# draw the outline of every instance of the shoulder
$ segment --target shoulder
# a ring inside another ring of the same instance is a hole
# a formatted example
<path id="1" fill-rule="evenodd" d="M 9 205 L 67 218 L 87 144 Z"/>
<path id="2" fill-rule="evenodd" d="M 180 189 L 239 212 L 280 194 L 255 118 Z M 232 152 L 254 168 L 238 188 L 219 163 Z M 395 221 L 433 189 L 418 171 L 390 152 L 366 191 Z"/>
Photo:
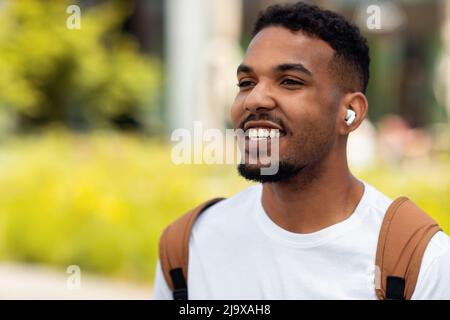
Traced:
<path id="1" fill-rule="evenodd" d="M 366 189 L 367 187 L 368 201 L 368 205 L 373 209 L 381 213 L 385 213 L 388 208 L 392 202 L 393 200 L 387 196 L 382 192 L 370 184 L 365 182 L 363 182 L 365 186 Z"/>
<path id="2" fill-rule="evenodd" d="M 386 212 L 390 205 L 392 204 L 393 200 L 387 196 L 382 192 L 370 184 L 364 181 L 363 180 L 365 190 L 364 193 L 364 201 L 363 205 L 366 211 L 371 213 L 367 216 L 370 222 L 373 226 L 377 226 L 377 229 L 381 228 L 381 225 L 384 218 Z"/>
<path id="3" fill-rule="evenodd" d="M 447 271 L 450 270 L 450 237 L 443 232 L 437 232 L 432 238 L 428 244 L 423 257 L 415 290 L 412 299 L 450 299 L 450 273 Z M 369 211 L 371 211 L 370 218 L 375 223 L 381 226 L 386 212 L 393 200 L 386 196 L 380 191 L 365 182 L 368 193 L 367 206 Z"/>
<path id="4" fill-rule="evenodd" d="M 450 237 L 443 232 L 437 232 L 430 241 L 424 254 L 415 291 L 412 297 L 414 299 L 450 299 L 450 273 L 448 272 L 450 269 Z"/>
<path id="5" fill-rule="evenodd" d="M 445 233 L 441 231 L 435 234 L 430 241 L 427 247 L 425 254 L 425 258 L 429 255 L 431 259 L 444 255 L 450 251 L 450 237 Z"/>
<path id="6" fill-rule="evenodd" d="M 229 198 L 223 200 L 205 210 L 197 219 L 193 227 L 192 232 L 193 234 L 214 233 L 222 230 L 231 229 L 236 230 L 240 227 L 244 227 L 249 223 L 246 223 L 251 217 L 252 210 L 260 199 L 262 192 L 262 187 L 261 183 L 256 185 L 253 185 L 243 190 L 237 194 Z"/>

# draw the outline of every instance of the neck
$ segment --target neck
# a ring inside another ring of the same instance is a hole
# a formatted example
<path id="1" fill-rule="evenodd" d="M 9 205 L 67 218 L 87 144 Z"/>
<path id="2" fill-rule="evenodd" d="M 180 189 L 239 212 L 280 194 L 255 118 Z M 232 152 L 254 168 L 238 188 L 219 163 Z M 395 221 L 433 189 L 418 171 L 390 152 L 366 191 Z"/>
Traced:
<path id="1" fill-rule="evenodd" d="M 364 189 L 363 184 L 354 177 L 349 171 L 345 154 L 340 157 L 330 154 L 324 161 L 316 165 L 306 167 L 296 176 L 291 178 L 287 181 L 263 184 L 262 205 L 273 222 L 286 230 L 297 233 L 312 233 L 347 219 L 354 211 L 362 196 Z"/>

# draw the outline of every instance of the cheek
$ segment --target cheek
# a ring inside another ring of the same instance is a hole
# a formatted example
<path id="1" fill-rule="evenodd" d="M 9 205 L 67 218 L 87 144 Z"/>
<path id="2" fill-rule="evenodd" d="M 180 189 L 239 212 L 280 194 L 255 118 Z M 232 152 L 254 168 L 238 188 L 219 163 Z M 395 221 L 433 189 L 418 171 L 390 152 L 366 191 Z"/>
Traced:
<path id="1" fill-rule="evenodd" d="M 322 154 L 328 150 L 333 143 L 335 135 L 335 130 L 334 123 L 332 120 L 332 115 L 319 112 L 317 114 L 315 113 L 308 118 L 304 121 L 302 126 L 299 130 L 298 141 L 301 146 L 305 152 L 315 156 Z"/>
<path id="2" fill-rule="evenodd" d="M 331 111 L 330 102 L 323 92 L 322 94 L 317 90 L 310 90 L 304 91 L 299 95 L 289 101 L 285 101 L 285 105 L 290 106 L 285 112 L 290 121 L 293 131 L 300 132 L 305 128 L 310 128 L 321 129 L 320 131 L 331 124 L 330 122 L 334 116 Z"/>
<path id="3" fill-rule="evenodd" d="M 244 99 L 238 94 L 235 99 L 231 107 L 230 112 L 230 116 L 233 126 L 236 128 L 239 124 L 245 111 L 243 105 L 243 103 Z"/>
<path id="4" fill-rule="evenodd" d="M 334 121 L 332 121 L 333 115 L 328 112 L 323 111 L 323 107 L 320 104 L 312 102 L 306 105 L 302 103 L 302 107 L 290 111 L 288 116 L 292 132 L 292 143 L 299 145 L 300 149 L 305 150 L 310 150 L 315 148 L 314 145 L 321 145 L 333 135 L 334 129 Z"/>
<path id="5" fill-rule="evenodd" d="M 315 126 L 315 125 L 319 126 L 319 123 L 322 121 L 320 112 L 318 108 L 320 107 L 311 103 L 305 104 L 305 100 L 295 108 L 290 108 L 286 115 L 290 123 L 291 130 L 294 135 L 297 135 L 301 133 L 305 130 Z"/>

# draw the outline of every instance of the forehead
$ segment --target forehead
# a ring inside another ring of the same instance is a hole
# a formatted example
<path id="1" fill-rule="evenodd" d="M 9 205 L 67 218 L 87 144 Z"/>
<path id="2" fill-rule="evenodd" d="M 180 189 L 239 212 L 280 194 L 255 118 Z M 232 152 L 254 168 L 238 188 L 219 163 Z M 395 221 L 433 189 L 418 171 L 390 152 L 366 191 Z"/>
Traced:
<path id="1" fill-rule="evenodd" d="M 321 73 L 327 70 L 329 61 L 331 60 L 334 54 L 334 49 L 327 43 L 320 39 L 309 36 L 300 31 L 293 32 L 283 27 L 276 26 L 272 26 L 263 29 L 253 38 L 248 48 L 244 58 L 243 64 L 249 65 L 255 69 L 274 66 L 285 63 L 301 63 L 314 74 Z"/>

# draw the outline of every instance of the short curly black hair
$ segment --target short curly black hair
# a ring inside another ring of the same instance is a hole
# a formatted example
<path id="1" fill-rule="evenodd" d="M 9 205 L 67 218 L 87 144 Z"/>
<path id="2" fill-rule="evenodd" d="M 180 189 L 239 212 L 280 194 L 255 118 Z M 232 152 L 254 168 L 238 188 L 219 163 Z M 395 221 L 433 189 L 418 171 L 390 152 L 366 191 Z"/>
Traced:
<path id="1" fill-rule="evenodd" d="M 271 26 L 281 26 L 294 32 L 301 31 L 309 36 L 316 37 L 326 42 L 335 50 L 335 54 L 330 65 L 331 69 L 338 77 L 339 82 L 345 91 L 360 91 L 365 93 L 367 88 L 369 77 L 369 66 L 370 62 L 369 51 L 367 41 L 361 34 L 359 28 L 355 25 L 349 22 L 342 16 L 334 12 L 301 2 L 293 4 L 277 4 L 269 7 L 260 13 L 253 29 L 252 36 L 253 37 L 264 28 Z"/>

